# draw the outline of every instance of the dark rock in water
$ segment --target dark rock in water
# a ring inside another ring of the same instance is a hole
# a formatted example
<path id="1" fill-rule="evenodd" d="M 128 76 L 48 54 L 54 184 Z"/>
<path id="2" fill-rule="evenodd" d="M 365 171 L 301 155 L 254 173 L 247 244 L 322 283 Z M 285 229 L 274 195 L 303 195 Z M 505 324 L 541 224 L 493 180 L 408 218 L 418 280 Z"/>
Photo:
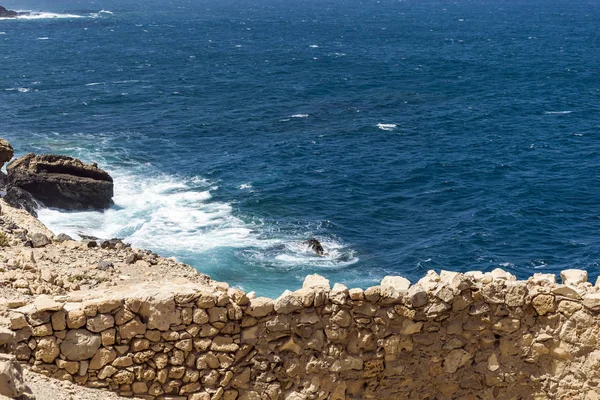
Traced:
<path id="1" fill-rule="evenodd" d="M 56 155 L 37 155 L 30 153 L 13 161 L 7 166 L 9 190 L 15 187 L 28 191 L 33 197 L 41 202 L 46 206 L 69 210 L 102 210 L 112 206 L 113 186 L 113 180 L 107 172 L 93 165 L 86 164 L 79 160 L 71 157 Z"/>
<path id="2" fill-rule="evenodd" d="M 39 204 L 29 192 L 18 187 L 9 187 L 7 192 L 3 199 L 10 205 L 13 207 L 25 210 L 35 217 L 37 217 L 37 209 L 39 208 Z"/>
<path id="3" fill-rule="evenodd" d="M 30 238 L 32 245 L 32 247 L 37 248 L 45 247 L 47 245 L 51 243 L 50 239 L 48 237 L 41 233 L 34 233 Z"/>
<path id="4" fill-rule="evenodd" d="M 304 242 L 304 243 L 308 245 L 309 248 L 315 252 L 315 254 L 320 255 L 318 256 L 323 256 L 326 254 L 324 249 L 320 242 L 315 238 L 311 238 L 311 239 Z"/>
<path id="5" fill-rule="evenodd" d="M 15 18 L 19 16 L 30 15 L 30 13 L 28 12 L 17 12 L 12 10 L 8 10 L 0 5 L 0 18 Z"/>
<path id="6" fill-rule="evenodd" d="M 58 235 L 57 235 L 55 239 L 55 241 L 61 243 L 65 241 L 69 241 L 73 240 L 69 235 L 62 233 Z"/>
<path id="7" fill-rule="evenodd" d="M 88 241 L 87 243 L 87 247 L 90 248 L 96 248 L 97 246 L 97 242 L 92 240 L 93 241 Z"/>

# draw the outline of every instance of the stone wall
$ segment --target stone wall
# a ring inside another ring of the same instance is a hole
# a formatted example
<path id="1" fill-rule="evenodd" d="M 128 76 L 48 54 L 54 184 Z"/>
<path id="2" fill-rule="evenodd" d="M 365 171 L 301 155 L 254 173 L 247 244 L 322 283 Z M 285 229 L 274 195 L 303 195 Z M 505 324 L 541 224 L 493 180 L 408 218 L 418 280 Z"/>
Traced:
<path id="1" fill-rule="evenodd" d="M 58 297 L 39 296 L 34 303 L 11 311 L 7 321 L 17 336 L 16 357 L 35 371 L 91 387 L 106 388 L 124 395 L 152 399 L 226 400 L 239 399 L 511 399 L 598 399 L 600 376 L 600 289 L 587 282 L 587 273 L 573 269 L 562 273 L 563 284 L 557 284 L 555 275 L 537 275 L 523 282 L 501 270 L 489 273 L 430 272 L 414 286 L 402 277 L 386 277 L 378 287 L 349 290 L 339 283 L 330 288 L 328 280 L 315 275 L 307 277 L 302 289 L 285 293 L 276 300 L 255 297 L 217 282 L 203 288 L 186 283 L 143 284 L 123 289 Z"/>

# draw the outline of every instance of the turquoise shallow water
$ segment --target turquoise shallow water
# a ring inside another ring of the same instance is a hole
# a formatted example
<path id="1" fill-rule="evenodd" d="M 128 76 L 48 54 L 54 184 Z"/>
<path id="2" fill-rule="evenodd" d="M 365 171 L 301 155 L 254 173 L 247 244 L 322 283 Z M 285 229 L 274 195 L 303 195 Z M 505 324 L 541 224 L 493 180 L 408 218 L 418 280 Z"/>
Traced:
<path id="1" fill-rule="evenodd" d="M 351 286 L 370 286 L 389 274 L 401 274 L 414 281 L 429 269 L 490 270 L 499 266 L 524 278 L 534 272 L 555 272 L 568 267 L 588 268 L 595 277 L 600 253 L 599 124 L 600 5 L 590 0 L 555 5 L 541 0 L 501 2 L 493 1 L 239 1 L 171 2 L 10 0 L 3 3 L 8 8 L 44 12 L 26 20 L 0 20 L 0 135 L 10 140 L 19 152 L 56 152 L 98 162 L 116 177 L 115 207 L 104 213 L 68 213 L 44 209 L 40 217 L 56 231 L 124 237 L 135 245 L 176 257 L 221 280 L 270 296 L 300 286 L 304 275 L 316 272 Z M 313 236 L 320 238 L 330 255 L 314 257 L 301 242 Z"/>

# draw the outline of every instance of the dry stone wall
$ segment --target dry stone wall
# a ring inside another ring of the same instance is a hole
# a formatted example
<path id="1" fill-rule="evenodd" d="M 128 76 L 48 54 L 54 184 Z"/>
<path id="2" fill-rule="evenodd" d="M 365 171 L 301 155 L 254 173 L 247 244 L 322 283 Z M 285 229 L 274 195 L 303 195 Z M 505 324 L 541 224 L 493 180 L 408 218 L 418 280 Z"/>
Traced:
<path id="1" fill-rule="evenodd" d="M 502 270 L 487 273 L 430 272 L 415 285 L 400 277 L 386 277 L 379 286 L 352 290 L 315 275 L 307 277 L 302 289 L 283 293 L 278 299 L 258 298 L 218 282 L 204 288 L 183 283 L 145 284 L 79 296 L 39 296 L 34 303 L 11 311 L 7 320 L 16 336 L 16 357 L 35 371 L 86 386 L 111 390 L 123 395 L 151 399 L 194 400 L 361 399 L 598 399 L 600 391 L 600 288 L 587 282 L 587 272 L 576 270 L 563 271 L 561 285 L 554 275 L 538 275 L 521 282 Z"/>

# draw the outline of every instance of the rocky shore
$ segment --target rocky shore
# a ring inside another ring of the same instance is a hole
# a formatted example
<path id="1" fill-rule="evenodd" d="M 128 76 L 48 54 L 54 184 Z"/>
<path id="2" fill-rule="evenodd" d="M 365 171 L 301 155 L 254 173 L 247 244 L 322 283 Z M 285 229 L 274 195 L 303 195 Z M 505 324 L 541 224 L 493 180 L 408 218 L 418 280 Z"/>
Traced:
<path id="1" fill-rule="evenodd" d="M 379 285 L 364 289 L 335 284 L 318 275 L 307 276 L 301 289 L 285 292 L 276 299 L 259 297 L 214 281 L 189 266 L 142 249 L 134 249 L 119 240 L 75 240 L 51 232 L 31 214 L 0 201 L 0 396 L 18 399 L 72 399 L 129 398 L 171 400 L 456 399 L 600 399 L 600 285 L 588 282 L 587 272 L 574 269 L 561 272 L 561 284 L 554 274 L 536 274 L 522 282 L 506 271 L 457 273 L 449 271 L 430 272 L 414 284 L 399 276 L 386 276 Z"/>

